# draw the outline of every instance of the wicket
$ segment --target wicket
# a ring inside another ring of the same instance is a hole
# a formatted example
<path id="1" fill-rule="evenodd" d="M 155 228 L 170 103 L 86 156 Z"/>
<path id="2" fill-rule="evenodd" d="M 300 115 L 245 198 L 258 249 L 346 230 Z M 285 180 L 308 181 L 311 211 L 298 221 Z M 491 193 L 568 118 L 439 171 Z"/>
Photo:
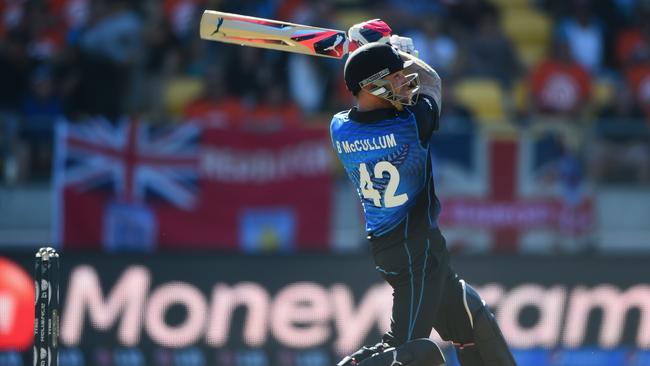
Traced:
<path id="1" fill-rule="evenodd" d="M 52 247 L 45 247 L 39 249 L 35 256 L 35 275 L 34 279 L 36 292 L 35 305 L 34 339 L 33 352 L 33 366 L 58 366 L 58 345 L 59 323 L 59 255 Z"/>

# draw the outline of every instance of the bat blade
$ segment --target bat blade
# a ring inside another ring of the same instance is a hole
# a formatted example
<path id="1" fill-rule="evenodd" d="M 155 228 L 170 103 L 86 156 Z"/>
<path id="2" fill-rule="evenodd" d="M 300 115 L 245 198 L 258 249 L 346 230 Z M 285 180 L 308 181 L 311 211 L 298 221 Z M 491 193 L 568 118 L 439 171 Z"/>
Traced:
<path id="1" fill-rule="evenodd" d="M 349 51 L 349 43 L 346 33 L 338 30 L 316 27 L 222 12 L 207 10 L 202 15 L 200 26 L 200 35 L 202 39 L 254 47 L 272 49 L 289 52 L 340 59 Z"/>

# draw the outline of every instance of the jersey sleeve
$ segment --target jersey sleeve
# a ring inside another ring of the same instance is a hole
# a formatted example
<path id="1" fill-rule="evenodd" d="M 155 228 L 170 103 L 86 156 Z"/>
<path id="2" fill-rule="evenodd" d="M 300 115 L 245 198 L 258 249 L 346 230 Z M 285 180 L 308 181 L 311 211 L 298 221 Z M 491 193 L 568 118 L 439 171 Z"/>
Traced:
<path id="1" fill-rule="evenodd" d="M 439 126 L 439 108 L 433 97 L 427 95 L 421 94 L 418 99 L 417 103 L 408 109 L 414 114 L 418 126 L 420 143 L 421 142 L 424 146 L 434 131 L 438 130 Z"/>

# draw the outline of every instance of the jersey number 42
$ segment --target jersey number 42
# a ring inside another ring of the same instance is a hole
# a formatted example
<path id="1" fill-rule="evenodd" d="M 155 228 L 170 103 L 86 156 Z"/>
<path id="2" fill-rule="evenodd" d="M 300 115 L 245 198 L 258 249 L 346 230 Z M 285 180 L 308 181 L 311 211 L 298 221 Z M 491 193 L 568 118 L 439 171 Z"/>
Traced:
<path id="1" fill-rule="evenodd" d="M 377 179 L 382 179 L 384 173 L 388 173 L 389 177 L 384 196 L 384 207 L 389 208 L 402 205 L 408 201 L 408 193 L 396 194 L 397 189 L 399 185 L 400 179 L 399 171 L 394 165 L 387 161 L 381 161 L 374 165 L 374 177 Z M 365 162 L 359 165 L 360 181 L 360 190 L 363 197 L 372 200 L 375 206 L 382 207 L 381 200 L 381 195 L 379 191 L 373 188 L 373 184 Z"/>

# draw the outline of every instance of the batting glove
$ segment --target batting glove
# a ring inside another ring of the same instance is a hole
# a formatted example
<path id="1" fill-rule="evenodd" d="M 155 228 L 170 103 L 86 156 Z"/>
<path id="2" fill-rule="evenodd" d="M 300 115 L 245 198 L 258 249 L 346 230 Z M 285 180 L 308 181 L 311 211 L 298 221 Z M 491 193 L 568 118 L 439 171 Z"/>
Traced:
<path id="1" fill-rule="evenodd" d="M 412 39 L 408 37 L 403 37 L 396 35 L 391 35 L 392 29 L 383 21 L 379 19 L 373 19 L 353 25 L 348 31 L 348 35 L 350 40 L 350 51 L 353 51 L 359 47 L 372 42 L 380 42 L 389 44 L 401 51 L 413 55 L 418 56 L 418 51 L 416 50 Z"/>
<path id="2" fill-rule="evenodd" d="M 394 47 L 401 51 L 418 57 L 419 52 L 416 50 L 412 39 L 408 37 L 403 37 L 396 35 L 392 35 L 389 40 L 389 43 Z"/>
<path id="3" fill-rule="evenodd" d="M 352 51 L 359 47 L 372 42 L 376 42 L 389 43 L 392 30 L 385 22 L 379 19 L 374 19 L 353 25 L 348 31 L 348 35 L 350 40 L 350 51 Z"/>
<path id="4" fill-rule="evenodd" d="M 389 345 L 381 342 L 371 346 L 364 346 L 354 353 L 348 356 L 347 356 L 338 363 L 337 362 L 337 366 L 355 366 L 357 365 L 366 359 L 383 352 L 385 349 L 390 347 Z"/>

